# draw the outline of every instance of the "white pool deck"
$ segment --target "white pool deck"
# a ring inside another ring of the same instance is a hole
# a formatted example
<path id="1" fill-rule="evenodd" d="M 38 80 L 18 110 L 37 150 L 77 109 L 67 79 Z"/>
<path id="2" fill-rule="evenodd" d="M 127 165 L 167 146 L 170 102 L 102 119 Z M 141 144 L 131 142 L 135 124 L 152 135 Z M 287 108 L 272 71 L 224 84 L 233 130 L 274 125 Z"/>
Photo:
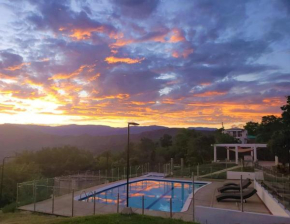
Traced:
<path id="1" fill-rule="evenodd" d="M 255 195 L 247 200 L 247 203 L 244 203 L 244 212 L 241 212 L 240 203 L 234 202 L 216 202 L 216 196 L 218 193 L 216 189 L 228 181 L 215 181 L 209 180 L 210 183 L 199 189 L 195 193 L 195 219 L 201 223 L 248 223 L 246 224 L 255 223 L 290 223 L 290 219 L 283 217 L 273 216 L 258 196 Z M 82 201 L 72 200 L 72 195 L 73 194 L 67 194 L 59 197 L 55 197 L 54 202 L 54 215 L 67 216 L 72 216 L 72 201 L 74 201 L 74 205 L 73 216 L 85 216 L 94 214 L 94 203 Z M 95 202 L 95 214 L 108 214 L 117 212 L 117 205 L 99 203 Z M 187 211 L 172 213 L 172 218 L 181 219 L 187 221 L 193 221 L 193 209 L 191 200 L 186 200 L 189 205 Z M 52 199 L 51 199 L 35 203 L 36 212 L 51 214 L 52 212 Z M 80 194 L 84 191 L 88 192 L 95 191 L 100 191 L 107 188 L 108 186 L 117 185 L 115 186 L 126 182 L 124 180 L 92 187 L 81 191 L 76 191 L 74 199 L 78 199 Z M 170 213 L 161 211 L 147 210 L 145 208 L 144 212 L 146 215 L 166 217 L 170 218 Z M 30 204 L 18 208 L 21 210 L 34 211 L 34 204 Z M 138 208 L 132 208 L 134 213 L 142 214 L 142 209 Z M 138 178 L 131 178 L 130 181 L 135 181 L 151 177 L 140 177 Z M 186 179 L 178 178 L 178 180 L 191 181 L 190 179 Z M 176 178 L 165 178 L 168 180 L 176 180 Z M 123 207 L 120 206 L 119 211 L 122 211 Z M 196 182 L 205 182 L 196 180 Z M 153 179 L 159 179 L 163 177 Z"/>

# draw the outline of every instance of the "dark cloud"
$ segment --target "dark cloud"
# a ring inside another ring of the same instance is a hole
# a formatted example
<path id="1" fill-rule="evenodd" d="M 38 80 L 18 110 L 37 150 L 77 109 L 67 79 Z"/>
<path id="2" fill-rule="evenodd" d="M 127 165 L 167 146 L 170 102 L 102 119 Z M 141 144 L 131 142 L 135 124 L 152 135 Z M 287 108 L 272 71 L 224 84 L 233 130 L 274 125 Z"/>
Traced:
<path id="1" fill-rule="evenodd" d="M 34 25 L 36 29 L 43 30 L 50 29 L 56 33 L 60 33 L 62 32 L 70 34 L 78 29 L 84 31 L 88 30 L 91 32 L 99 30 L 98 32 L 103 32 L 109 34 L 113 34 L 116 30 L 113 25 L 101 23 L 95 20 L 90 18 L 87 13 L 89 11 L 86 9 L 79 12 L 76 12 L 71 9 L 69 5 L 70 1 L 61 1 L 49 0 L 47 1 L 33 1 L 31 2 L 37 6 L 38 11 L 34 12 L 35 11 L 31 12 L 27 19 L 29 21 Z"/>
<path id="2" fill-rule="evenodd" d="M 139 19 L 141 19 L 149 17 L 154 11 L 157 7 L 159 3 L 159 0 L 137 0 L 139 1 L 131 0 L 112 0 L 112 2 L 116 7 L 117 10 L 119 10 L 121 15 L 124 16 Z"/>
<path id="3" fill-rule="evenodd" d="M 0 51 L 0 68 L 7 68 L 13 66 L 19 65 L 23 62 L 23 58 L 20 55 L 8 52 L 9 51 Z"/>

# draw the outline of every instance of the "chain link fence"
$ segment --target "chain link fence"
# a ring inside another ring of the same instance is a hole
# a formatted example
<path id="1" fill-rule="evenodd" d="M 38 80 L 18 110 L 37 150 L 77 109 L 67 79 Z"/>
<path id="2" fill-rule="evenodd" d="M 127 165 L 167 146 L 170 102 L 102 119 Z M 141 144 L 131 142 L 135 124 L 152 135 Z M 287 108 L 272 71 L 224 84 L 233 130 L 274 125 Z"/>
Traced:
<path id="1" fill-rule="evenodd" d="M 119 206 L 125 206 L 125 200 L 124 195 L 120 195 L 113 191 L 110 197 L 101 194 L 96 195 L 94 191 L 97 186 L 126 179 L 127 172 L 126 167 L 121 167 L 105 170 L 90 171 L 73 175 L 37 180 L 17 184 L 17 206 L 21 209 L 52 214 L 68 216 L 74 216 L 81 212 L 84 214 L 91 215 L 96 213 L 100 202 L 105 200 L 107 205 L 116 206 L 109 209 L 115 213 L 119 210 Z M 163 176 L 167 177 L 192 179 L 193 174 L 196 180 L 209 179 L 226 179 L 226 169 L 236 166 L 236 164 L 230 163 L 206 164 L 194 166 L 184 166 L 171 163 L 150 165 L 149 163 L 137 166 L 131 166 L 129 170 L 129 177 L 132 178 L 143 176 Z M 137 199 L 146 206 L 149 199 L 144 200 L 141 195 Z M 81 202 L 90 201 L 95 203 L 88 203 L 83 207 L 84 203 L 79 203 L 81 198 L 87 198 Z M 129 195 L 136 198 L 139 195 Z M 83 210 L 85 206 L 87 211 Z M 169 197 L 167 202 L 170 203 Z"/>
<path id="2" fill-rule="evenodd" d="M 255 169 L 256 169 L 255 173 L 256 181 L 258 181 L 271 195 L 277 199 L 277 201 L 290 211 L 290 175 L 286 175 L 279 173 L 272 169 L 271 168 L 263 167 L 257 164 L 255 164 Z"/>

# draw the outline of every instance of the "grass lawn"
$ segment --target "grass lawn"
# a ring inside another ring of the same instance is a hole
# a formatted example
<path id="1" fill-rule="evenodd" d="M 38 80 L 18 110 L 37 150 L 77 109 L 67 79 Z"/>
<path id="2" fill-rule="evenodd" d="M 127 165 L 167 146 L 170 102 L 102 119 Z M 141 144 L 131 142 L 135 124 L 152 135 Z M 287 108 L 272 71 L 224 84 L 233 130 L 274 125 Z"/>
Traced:
<path id="1" fill-rule="evenodd" d="M 72 218 L 58 217 L 46 215 L 28 213 L 20 212 L 14 213 L 8 213 L 4 214 L 0 213 L 0 223 L 3 224 L 62 224 L 91 224 L 95 223 L 102 224 L 136 224 L 134 223 L 143 224 L 162 224 L 166 223 L 173 224 L 178 224 L 193 223 L 191 222 L 185 222 L 180 220 L 174 219 L 167 219 L 159 217 L 154 217 L 143 215 L 145 216 L 135 214 L 133 215 L 123 215 L 119 214 L 107 215 L 89 216 L 85 217 L 78 217 Z"/>

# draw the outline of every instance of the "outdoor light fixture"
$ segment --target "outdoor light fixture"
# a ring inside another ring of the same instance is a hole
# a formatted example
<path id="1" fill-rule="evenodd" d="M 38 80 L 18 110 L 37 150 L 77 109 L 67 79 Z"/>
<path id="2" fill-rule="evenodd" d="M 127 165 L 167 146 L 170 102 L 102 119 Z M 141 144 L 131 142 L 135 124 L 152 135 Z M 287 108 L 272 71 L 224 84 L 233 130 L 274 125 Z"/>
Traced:
<path id="1" fill-rule="evenodd" d="M 130 137 L 129 139 L 130 133 L 130 126 L 137 126 L 140 124 L 133 122 L 128 122 L 128 140 L 127 145 L 128 143 L 127 152 L 127 186 L 126 195 L 127 193 L 126 197 L 127 195 L 126 200 L 126 207 L 129 207 L 129 167 L 130 169 L 129 164 L 129 153 L 130 153 L 129 149 Z"/>

